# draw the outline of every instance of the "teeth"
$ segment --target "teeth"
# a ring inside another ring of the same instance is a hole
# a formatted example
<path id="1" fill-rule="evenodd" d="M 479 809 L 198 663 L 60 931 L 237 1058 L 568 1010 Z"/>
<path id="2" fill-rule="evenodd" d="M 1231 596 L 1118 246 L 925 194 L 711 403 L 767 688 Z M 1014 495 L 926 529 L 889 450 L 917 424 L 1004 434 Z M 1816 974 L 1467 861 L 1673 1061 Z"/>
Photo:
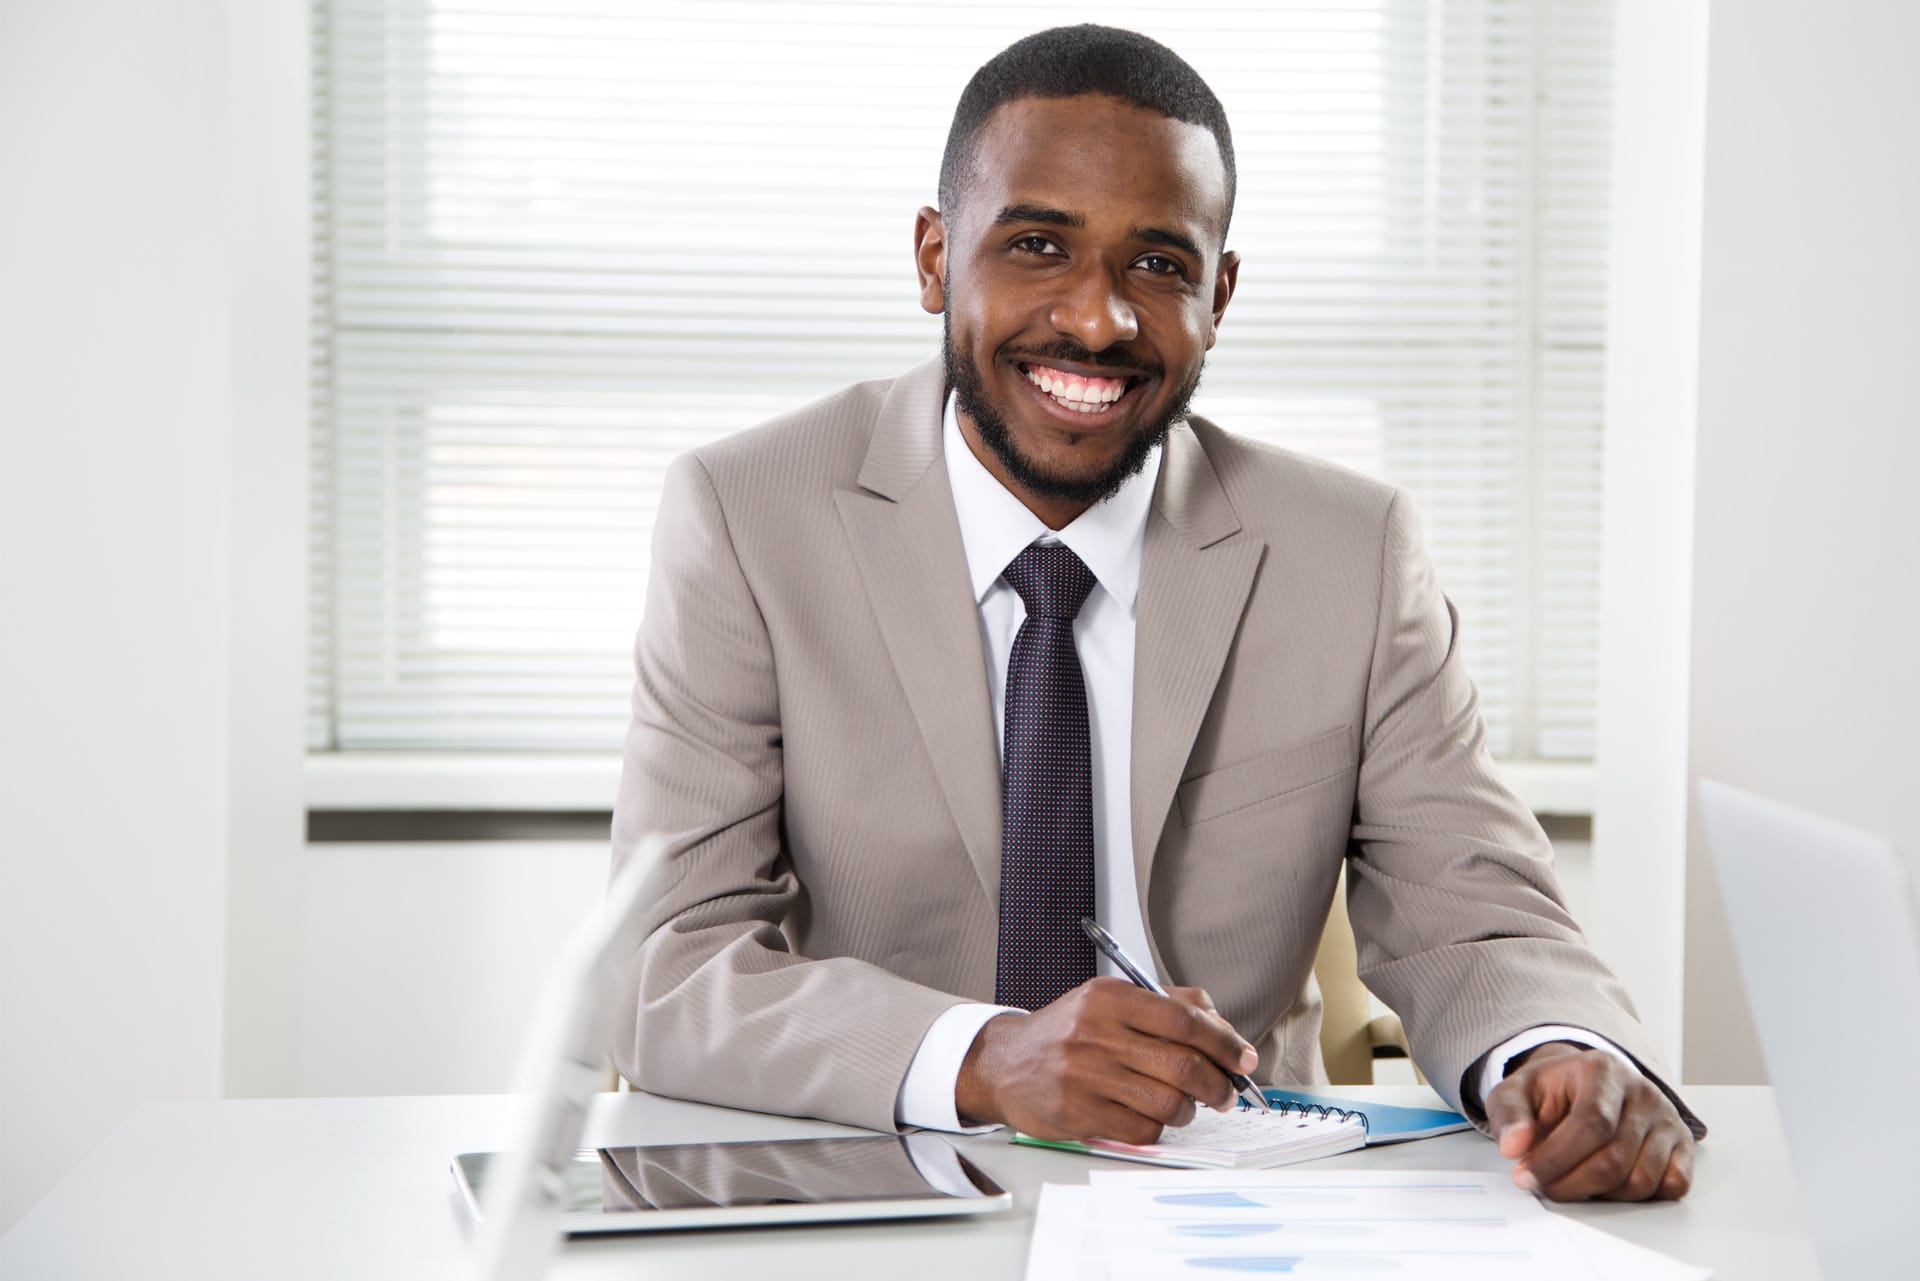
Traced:
<path id="1" fill-rule="evenodd" d="M 1043 366 L 1028 366 L 1023 371 L 1028 378 L 1063 406 L 1082 413 L 1098 413 L 1125 394 L 1127 384 L 1125 379 L 1087 379 L 1074 375 L 1070 376 Z"/>

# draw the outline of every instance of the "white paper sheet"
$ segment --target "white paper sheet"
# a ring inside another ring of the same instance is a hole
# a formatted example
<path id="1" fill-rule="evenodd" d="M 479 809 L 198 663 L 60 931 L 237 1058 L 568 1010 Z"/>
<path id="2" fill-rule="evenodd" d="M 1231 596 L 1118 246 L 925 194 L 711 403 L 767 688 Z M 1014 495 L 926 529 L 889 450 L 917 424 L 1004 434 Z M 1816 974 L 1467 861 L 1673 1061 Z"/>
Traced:
<path id="1" fill-rule="evenodd" d="M 1501 1176 L 1474 1172 L 1272 1171 L 1201 1173 L 1095 1171 L 1091 1187 L 1043 1186 L 1026 1274 L 1029 1281 L 1139 1281 L 1167 1276 L 1341 1276 L 1387 1271 L 1432 1278 L 1564 1277 L 1592 1281 L 1705 1281 L 1711 1270 L 1690 1266 L 1554 1213 Z"/>
<path id="2" fill-rule="evenodd" d="M 1092 1188 L 1081 1185 L 1045 1184 L 1041 1189 L 1025 1275 L 1028 1281 L 1109 1281 L 1105 1258 L 1092 1209 Z"/>

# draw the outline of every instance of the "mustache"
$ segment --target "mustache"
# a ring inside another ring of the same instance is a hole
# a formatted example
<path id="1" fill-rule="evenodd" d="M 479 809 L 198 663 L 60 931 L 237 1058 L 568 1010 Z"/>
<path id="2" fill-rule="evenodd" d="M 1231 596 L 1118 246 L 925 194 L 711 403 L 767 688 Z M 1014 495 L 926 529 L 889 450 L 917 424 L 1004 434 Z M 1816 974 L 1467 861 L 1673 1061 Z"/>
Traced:
<path id="1" fill-rule="evenodd" d="M 1017 357 L 1036 360 L 1089 365 L 1143 372 L 1149 376 L 1158 378 L 1164 376 L 1164 368 L 1157 364 L 1144 364 L 1129 357 L 1126 353 L 1110 348 L 1096 353 L 1069 339 L 1061 338 L 1038 346 L 1013 353 Z"/>

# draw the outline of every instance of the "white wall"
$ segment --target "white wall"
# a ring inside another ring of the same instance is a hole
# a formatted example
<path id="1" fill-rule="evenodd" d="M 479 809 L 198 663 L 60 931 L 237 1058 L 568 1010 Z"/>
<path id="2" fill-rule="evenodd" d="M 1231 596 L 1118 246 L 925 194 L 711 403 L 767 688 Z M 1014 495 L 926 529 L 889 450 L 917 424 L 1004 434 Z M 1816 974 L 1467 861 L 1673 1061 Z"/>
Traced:
<path id="1" fill-rule="evenodd" d="M 212 1097 L 221 1087 L 227 728 L 228 361 L 225 130 L 228 115 L 224 7 L 215 0 L 8 3 L 0 27 L 0 477 L 0 537 L 5 625 L 0 627 L 0 814 L 0 1161 L 0 1227 L 7 1226 L 142 1099 Z"/>
<path id="2" fill-rule="evenodd" d="M 1920 503 L 1920 395 L 1913 376 L 1920 344 L 1920 7 L 1905 0 L 1745 0 L 1714 6 L 1710 41 L 1701 312 L 1690 751 L 1692 777 L 1716 777 L 1885 834 L 1920 861 L 1920 662 Z M 1760 1064 L 1696 822 L 1689 858 L 1686 1049 L 1689 1079 L 1706 1082 L 1757 1080 Z"/>
<path id="3" fill-rule="evenodd" d="M 595 907 L 609 872 L 609 848 L 605 839 L 314 844 L 306 849 L 301 884 L 301 953 L 297 982 L 301 1055 L 297 1093 L 317 1096 L 503 1092 L 513 1088 L 535 991 L 566 933 Z"/>

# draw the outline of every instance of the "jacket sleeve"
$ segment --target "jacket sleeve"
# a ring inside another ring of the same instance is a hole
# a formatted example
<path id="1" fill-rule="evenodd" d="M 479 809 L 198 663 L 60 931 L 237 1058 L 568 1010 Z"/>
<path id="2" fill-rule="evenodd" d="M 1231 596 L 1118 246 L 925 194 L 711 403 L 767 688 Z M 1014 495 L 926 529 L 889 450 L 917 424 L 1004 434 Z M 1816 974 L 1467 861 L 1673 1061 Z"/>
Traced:
<path id="1" fill-rule="evenodd" d="M 925 1031 L 959 997 L 915 984 L 856 958 L 809 959 L 795 953 L 782 925 L 806 900 L 782 844 L 783 761 L 776 657 L 768 629 L 732 542 L 720 496 L 706 468 L 690 454 L 670 468 L 656 525 L 645 615 L 636 644 L 636 681 L 612 832 L 615 871 L 650 832 L 666 837 L 666 860 L 656 901 L 647 905 L 646 937 L 625 971 L 612 1057 L 621 1073 L 641 1089 L 684 1098 L 892 1130 L 897 1092 Z"/>
<path id="2" fill-rule="evenodd" d="M 1556 1023 L 1590 1029 L 1621 1047 L 1670 1097 L 1697 1136 L 1705 1130 L 1669 1084 L 1657 1048 L 1638 1021 L 1625 989 L 1596 956 L 1565 907 L 1551 869 L 1552 849 L 1534 816 L 1503 783 L 1488 750 L 1477 694 L 1461 659 L 1458 613 L 1440 592 L 1411 502 L 1401 493 L 1388 507 L 1382 541 L 1378 619 L 1369 677 L 1349 869 L 1349 905 L 1364 983 L 1402 1017 L 1415 1059 L 1438 1092 L 1485 1129 L 1484 1114 L 1462 1095 L 1465 1076 L 1492 1047 L 1531 1027 Z"/>

